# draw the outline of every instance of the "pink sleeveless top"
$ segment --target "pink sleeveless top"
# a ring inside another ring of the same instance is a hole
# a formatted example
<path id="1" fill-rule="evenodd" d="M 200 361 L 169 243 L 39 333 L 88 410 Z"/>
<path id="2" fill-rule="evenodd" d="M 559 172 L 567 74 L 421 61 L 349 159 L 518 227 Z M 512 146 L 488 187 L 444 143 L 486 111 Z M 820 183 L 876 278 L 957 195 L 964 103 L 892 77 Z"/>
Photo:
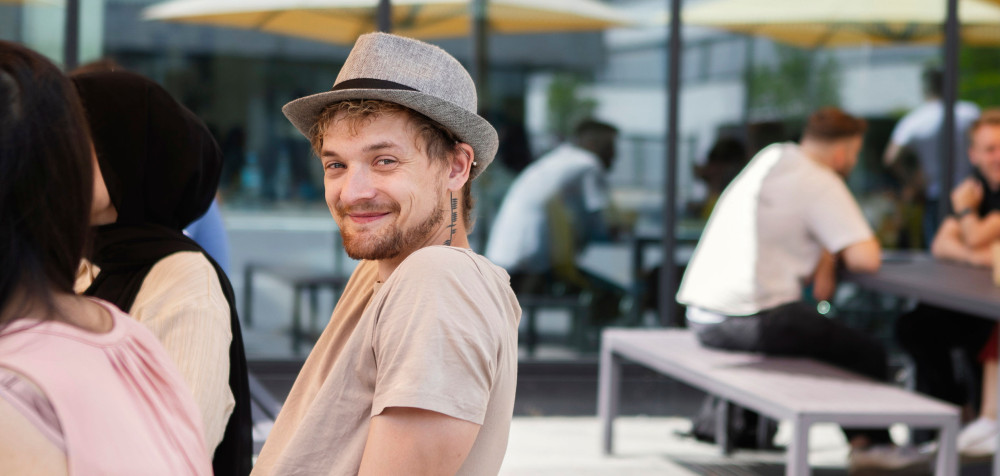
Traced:
<path id="1" fill-rule="evenodd" d="M 211 462 L 204 445 L 200 415 L 188 388 L 158 341 L 149 331 L 112 305 L 95 299 L 109 310 L 113 318 L 114 328 L 106 334 L 95 334 L 61 322 L 24 320 L 15 321 L 0 332 L 0 366 L 27 378 L 40 389 L 51 404 L 60 427 L 70 475 L 212 475 Z M 29 411 L 26 415 L 41 428 L 45 428 L 44 415 L 33 419 Z"/>

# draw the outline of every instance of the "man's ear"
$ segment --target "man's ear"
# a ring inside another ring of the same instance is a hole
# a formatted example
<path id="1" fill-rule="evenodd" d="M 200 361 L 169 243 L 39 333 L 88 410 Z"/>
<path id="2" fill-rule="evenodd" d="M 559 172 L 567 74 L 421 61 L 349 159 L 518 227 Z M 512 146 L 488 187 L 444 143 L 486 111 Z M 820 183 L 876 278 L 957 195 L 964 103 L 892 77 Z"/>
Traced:
<path id="1" fill-rule="evenodd" d="M 835 152 L 835 164 L 838 169 L 842 169 L 846 166 L 850 152 L 851 145 L 849 140 L 845 139 L 838 142 L 836 147 L 834 148 Z"/>
<path id="2" fill-rule="evenodd" d="M 463 143 L 457 143 L 453 151 L 450 164 L 448 180 L 448 189 L 456 192 L 461 190 L 469 180 L 471 169 L 475 159 L 475 153 L 473 149 L 469 144 Z"/>

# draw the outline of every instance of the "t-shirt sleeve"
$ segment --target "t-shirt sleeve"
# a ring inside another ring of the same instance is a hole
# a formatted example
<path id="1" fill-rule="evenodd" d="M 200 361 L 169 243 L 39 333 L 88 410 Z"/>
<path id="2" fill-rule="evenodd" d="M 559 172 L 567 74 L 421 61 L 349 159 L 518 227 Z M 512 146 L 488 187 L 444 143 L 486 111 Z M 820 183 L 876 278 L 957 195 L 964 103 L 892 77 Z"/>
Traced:
<path id="1" fill-rule="evenodd" d="M 806 207 L 806 220 L 810 231 L 826 250 L 836 253 L 851 245 L 871 238 L 873 233 L 859 206 L 844 183 L 838 179 L 831 178 L 830 182 L 824 187 L 819 188 L 817 193 L 812 198 L 812 203 Z"/>
<path id="2" fill-rule="evenodd" d="M 914 136 L 915 120 L 914 115 L 910 114 L 903 117 L 896 125 L 892 132 L 890 139 L 891 142 L 904 146 L 909 145 Z"/>
<path id="3" fill-rule="evenodd" d="M 497 302 L 490 292 L 488 281 L 471 258 L 461 252 L 444 248 L 433 248 L 414 253 L 397 269 L 386 283 L 385 298 L 380 307 L 373 337 L 373 346 L 377 369 L 372 416 L 379 415 L 386 407 L 411 407 L 433 411 L 478 424 L 483 423 L 497 367 L 499 339 L 491 323 L 500 318 Z"/>
<path id="4" fill-rule="evenodd" d="M 606 181 L 601 171 L 595 168 L 587 171 L 582 178 L 581 189 L 585 210 L 589 212 L 595 212 L 603 210 L 608 207 L 609 200 L 608 195 Z"/>

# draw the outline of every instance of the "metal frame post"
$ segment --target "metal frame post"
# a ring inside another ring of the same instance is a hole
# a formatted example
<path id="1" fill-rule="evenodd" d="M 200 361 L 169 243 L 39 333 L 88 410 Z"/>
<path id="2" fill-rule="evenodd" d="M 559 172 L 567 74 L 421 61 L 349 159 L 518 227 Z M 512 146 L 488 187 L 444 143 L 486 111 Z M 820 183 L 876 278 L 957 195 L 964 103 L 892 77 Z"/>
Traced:
<path id="1" fill-rule="evenodd" d="M 663 210 L 662 265 L 660 271 L 659 303 L 660 321 L 663 326 L 679 326 L 682 321 L 681 316 L 675 316 L 675 295 L 677 291 L 675 254 L 676 240 L 676 210 L 678 143 L 678 121 L 680 74 L 682 47 L 681 28 L 681 0 L 667 0 L 670 12 L 667 71 L 667 86 L 668 94 L 665 181 Z"/>

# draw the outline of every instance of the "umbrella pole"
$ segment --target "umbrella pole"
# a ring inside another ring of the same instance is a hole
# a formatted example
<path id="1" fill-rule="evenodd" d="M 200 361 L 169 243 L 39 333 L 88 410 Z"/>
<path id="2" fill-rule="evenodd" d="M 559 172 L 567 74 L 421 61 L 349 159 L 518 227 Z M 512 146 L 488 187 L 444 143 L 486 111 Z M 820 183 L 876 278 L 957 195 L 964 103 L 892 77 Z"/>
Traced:
<path id="1" fill-rule="evenodd" d="M 471 21 L 473 72 L 478 94 L 478 108 L 481 115 L 485 114 L 489 106 L 488 57 L 488 36 L 487 9 L 486 0 L 472 0 L 469 5 L 472 10 Z"/>
<path id="2" fill-rule="evenodd" d="M 947 14 L 944 25 L 945 41 L 943 51 L 944 70 L 942 102 L 943 109 L 941 152 L 939 156 L 939 167 L 940 171 L 939 182 L 938 222 L 936 226 L 950 213 L 950 202 L 948 198 L 954 182 L 955 140 L 955 120 L 954 111 L 957 98 L 959 39 L 958 8 L 958 0 L 947 0 Z"/>
<path id="3" fill-rule="evenodd" d="M 472 74 L 476 85 L 478 112 L 480 116 L 486 117 L 490 106 L 489 102 L 488 53 L 488 24 L 486 0 L 471 0 L 469 7 L 471 11 L 471 26 L 470 30 L 471 40 Z M 473 231 L 480 247 L 484 247 L 488 238 L 486 226 L 476 226 Z"/>
<path id="4" fill-rule="evenodd" d="M 753 105 L 754 73 L 755 40 L 752 36 L 748 35 L 744 38 L 745 55 L 744 72 L 744 82 L 745 92 L 743 114 L 742 120 L 743 126 L 743 139 L 748 151 L 751 149 L 751 112 Z"/>
<path id="5" fill-rule="evenodd" d="M 391 10 L 391 0 L 379 0 L 376 17 L 376 24 L 379 32 L 383 32 L 390 33 L 392 29 Z"/>
<path id="6" fill-rule="evenodd" d="M 659 296 L 661 326 L 682 326 L 681 316 L 675 316 L 677 287 L 676 280 L 675 243 L 676 237 L 676 213 L 678 118 L 681 54 L 681 0 L 667 0 L 670 11 L 667 71 L 668 92 L 667 123 L 667 131 L 664 202 L 663 209 L 662 264 L 660 270 L 660 287 L 657 291 Z"/>
<path id="7" fill-rule="evenodd" d="M 65 70 L 70 71 L 78 66 L 79 58 L 79 18 L 80 0 L 67 0 L 65 7 L 65 21 L 63 61 Z"/>

